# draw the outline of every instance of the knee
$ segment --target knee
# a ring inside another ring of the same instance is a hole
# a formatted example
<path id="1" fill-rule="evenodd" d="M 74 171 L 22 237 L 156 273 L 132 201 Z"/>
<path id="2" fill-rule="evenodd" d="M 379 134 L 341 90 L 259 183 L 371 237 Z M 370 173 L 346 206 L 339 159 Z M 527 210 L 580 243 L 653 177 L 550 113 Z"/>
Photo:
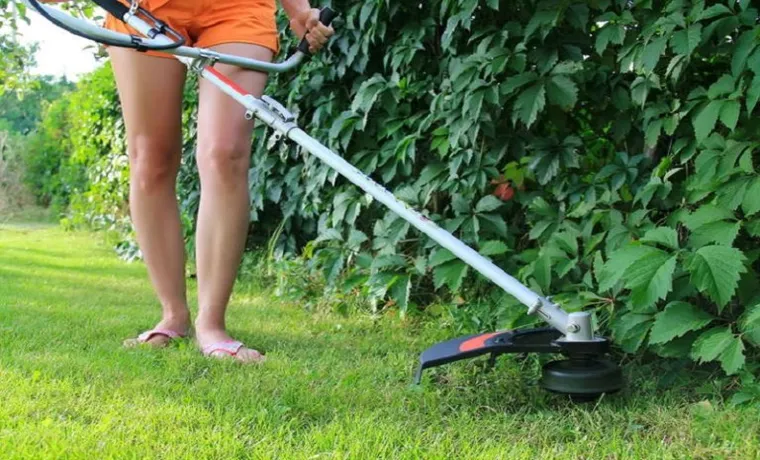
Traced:
<path id="1" fill-rule="evenodd" d="M 250 160 L 250 145 L 245 145 L 229 141 L 221 141 L 209 143 L 199 147 L 197 154 L 197 162 L 200 175 L 202 180 L 221 181 L 226 184 L 236 183 L 242 180 L 247 180 L 249 162 Z"/>
<path id="2" fill-rule="evenodd" d="M 179 146 L 146 137 L 139 137 L 131 143 L 129 150 L 130 158 L 130 174 L 133 187 L 142 192 L 150 193 L 170 187 L 174 187 L 180 160 L 180 150 Z"/>

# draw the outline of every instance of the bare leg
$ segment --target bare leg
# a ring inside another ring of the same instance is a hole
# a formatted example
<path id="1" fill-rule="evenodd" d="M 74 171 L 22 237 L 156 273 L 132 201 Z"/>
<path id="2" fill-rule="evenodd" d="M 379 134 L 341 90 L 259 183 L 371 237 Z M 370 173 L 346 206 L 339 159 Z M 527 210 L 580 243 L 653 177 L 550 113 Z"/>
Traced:
<path id="1" fill-rule="evenodd" d="M 249 221 L 249 200 L 248 177 L 253 121 L 245 120 L 242 106 L 208 82 L 201 79 L 198 121 L 198 155 L 197 160 L 201 181 L 201 196 L 196 238 L 199 312 L 195 324 L 196 334 L 199 344 L 203 347 L 232 338 L 226 333 L 225 314 L 243 252 Z M 217 69 L 226 75 L 247 91 L 258 96 L 262 94 L 266 81 L 266 75 L 226 65 L 216 65 Z M 264 60 L 272 60 L 272 51 L 262 47 L 248 44 L 224 44 L 212 48 L 221 52 Z M 243 348 L 237 353 L 237 359 L 246 362 L 260 361 L 263 357 L 255 350 Z"/>
<path id="2" fill-rule="evenodd" d="M 185 76 L 185 66 L 174 59 L 157 58 L 122 48 L 110 47 L 109 51 L 120 97 L 126 127 L 130 160 L 130 210 L 139 245 L 144 257 L 150 278 L 162 307 L 162 319 L 157 326 L 184 334 L 190 325 L 184 274 L 185 256 L 175 186 L 181 155 L 181 113 L 182 93 Z M 158 346 L 165 345 L 168 340 L 165 336 L 156 335 L 148 342 Z"/>

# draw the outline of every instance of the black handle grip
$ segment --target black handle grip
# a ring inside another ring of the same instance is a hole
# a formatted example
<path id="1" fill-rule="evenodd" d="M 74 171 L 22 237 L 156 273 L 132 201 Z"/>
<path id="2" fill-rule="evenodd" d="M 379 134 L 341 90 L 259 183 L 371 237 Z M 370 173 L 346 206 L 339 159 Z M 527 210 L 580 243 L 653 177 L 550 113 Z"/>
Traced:
<path id="1" fill-rule="evenodd" d="M 116 18 L 123 21 L 124 15 L 129 12 L 129 8 L 124 5 L 116 0 L 95 0 L 93 1 Z"/>
<path id="2" fill-rule="evenodd" d="M 320 12 L 319 21 L 326 26 L 330 25 L 332 21 L 337 15 L 331 8 L 325 6 Z M 308 57 L 312 56 L 309 50 L 309 44 L 305 37 L 304 37 L 298 45 L 297 49 L 303 53 Z"/>

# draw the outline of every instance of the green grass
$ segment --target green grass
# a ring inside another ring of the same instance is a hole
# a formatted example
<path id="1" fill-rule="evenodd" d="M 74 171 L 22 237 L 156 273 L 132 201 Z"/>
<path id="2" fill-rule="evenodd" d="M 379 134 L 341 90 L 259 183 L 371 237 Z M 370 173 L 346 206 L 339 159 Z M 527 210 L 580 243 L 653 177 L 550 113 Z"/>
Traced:
<path id="1" fill-rule="evenodd" d="M 251 367 L 203 359 L 190 343 L 179 343 L 165 350 L 121 348 L 121 340 L 153 325 L 159 315 L 142 264 L 124 264 L 93 234 L 64 232 L 53 226 L 0 224 L 0 456 L 4 458 L 408 458 L 759 458 L 760 420 L 756 411 L 730 408 L 678 386 L 657 388 L 656 368 L 625 366 L 631 380 L 630 390 L 592 405 L 574 405 L 561 398 L 543 393 L 532 384 L 538 375 L 537 361 L 502 358 L 491 373 L 482 373 L 477 362 L 461 363 L 434 370 L 420 388 L 410 384 L 418 351 L 446 336 L 448 332 L 387 319 L 314 314 L 241 284 L 233 299 L 228 321 L 235 336 L 268 352 L 268 363 Z"/>
<path id="2" fill-rule="evenodd" d="M 33 227 L 46 226 L 51 224 L 56 221 L 53 214 L 49 209 L 33 206 L 16 209 L 10 209 L 0 210 L 0 226 L 8 226 L 12 225 L 16 228 L 20 227 L 24 227 L 28 228 Z"/>

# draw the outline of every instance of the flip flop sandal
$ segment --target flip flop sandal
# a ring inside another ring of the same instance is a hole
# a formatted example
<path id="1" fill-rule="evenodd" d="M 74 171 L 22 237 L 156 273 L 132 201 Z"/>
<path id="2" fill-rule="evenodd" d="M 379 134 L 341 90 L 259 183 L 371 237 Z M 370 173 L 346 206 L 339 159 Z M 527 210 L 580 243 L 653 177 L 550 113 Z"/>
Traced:
<path id="1" fill-rule="evenodd" d="M 252 349 L 259 357 L 251 361 L 244 361 L 240 359 L 238 353 L 244 346 L 243 342 L 235 341 L 223 341 L 211 344 L 202 348 L 201 352 L 205 357 L 224 358 L 231 357 L 243 363 L 259 363 L 264 361 L 265 357 L 262 353 Z M 214 355 L 219 352 L 226 354 L 227 356 Z"/>
<path id="2" fill-rule="evenodd" d="M 157 336 L 163 336 L 167 337 L 170 341 L 186 337 L 184 335 L 168 329 L 157 328 L 155 329 L 149 330 L 142 333 L 136 338 L 132 339 L 129 339 L 124 342 L 124 345 L 128 347 L 133 347 L 139 345 L 148 343 L 149 340 Z"/>

